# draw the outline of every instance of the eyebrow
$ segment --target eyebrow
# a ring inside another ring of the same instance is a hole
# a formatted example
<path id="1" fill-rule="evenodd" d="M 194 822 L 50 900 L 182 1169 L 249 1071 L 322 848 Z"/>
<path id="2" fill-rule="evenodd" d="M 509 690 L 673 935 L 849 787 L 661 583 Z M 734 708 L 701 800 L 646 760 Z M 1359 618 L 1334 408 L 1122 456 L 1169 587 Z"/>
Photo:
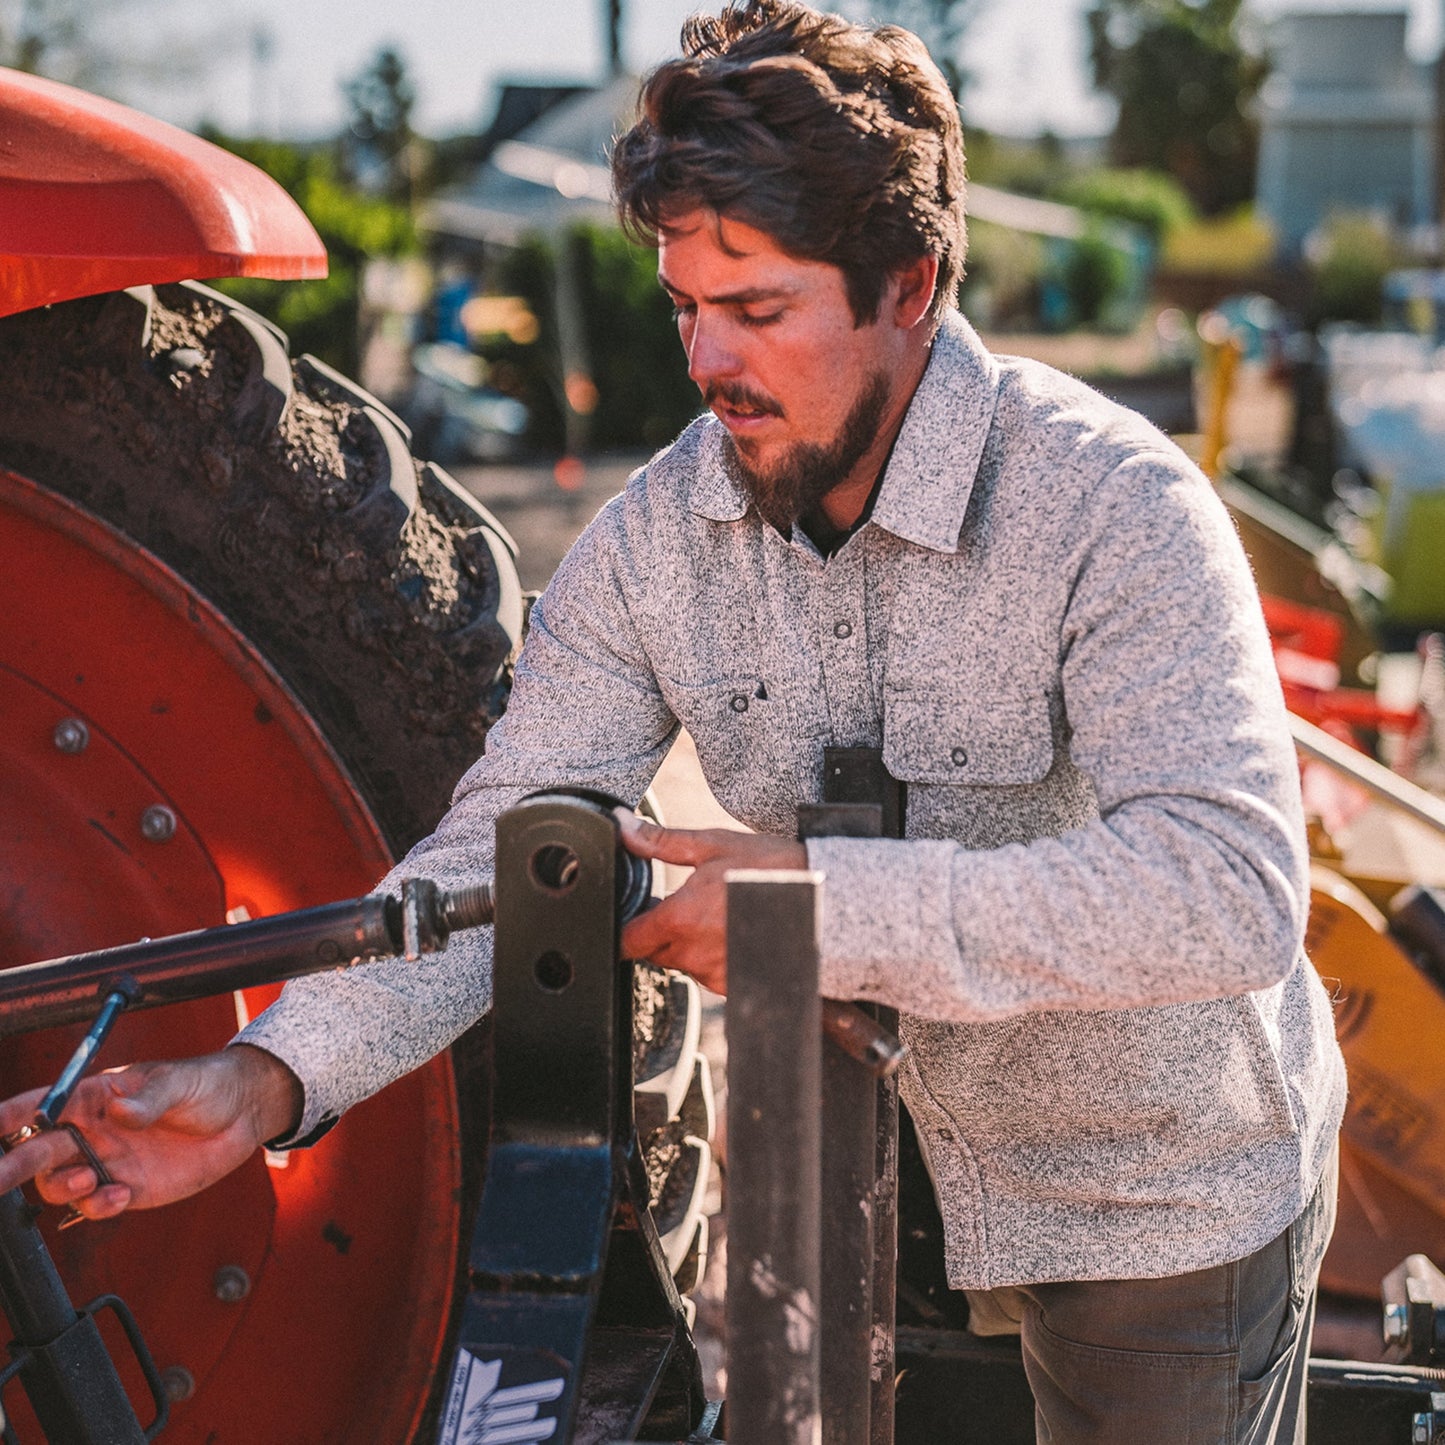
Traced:
<path id="1" fill-rule="evenodd" d="M 710 304 L 719 305 L 742 305 L 793 297 L 797 294 L 795 288 L 779 287 L 755 287 L 702 298 Z M 674 298 L 687 295 L 659 272 L 657 281 Z"/>

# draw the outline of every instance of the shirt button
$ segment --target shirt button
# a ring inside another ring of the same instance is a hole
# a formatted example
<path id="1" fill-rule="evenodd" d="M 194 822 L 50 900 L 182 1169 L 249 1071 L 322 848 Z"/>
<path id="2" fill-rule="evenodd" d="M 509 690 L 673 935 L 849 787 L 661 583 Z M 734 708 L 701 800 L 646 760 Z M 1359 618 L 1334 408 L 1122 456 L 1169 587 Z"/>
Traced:
<path id="1" fill-rule="evenodd" d="M 731 696 L 730 705 L 732 711 L 739 714 L 744 713 L 748 710 L 749 704 L 749 700 L 746 694 L 738 693 Z"/>
<path id="2" fill-rule="evenodd" d="M 962 747 L 955 747 L 951 753 L 951 760 L 954 765 L 961 767 L 966 765 L 968 761 L 968 755 L 966 750 Z"/>
<path id="3" fill-rule="evenodd" d="M 842 640 L 851 637 L 853 630 L 851 623 L 845 620 L 840 620 L 835 623 L 834 630 L 834 636 Z"/>

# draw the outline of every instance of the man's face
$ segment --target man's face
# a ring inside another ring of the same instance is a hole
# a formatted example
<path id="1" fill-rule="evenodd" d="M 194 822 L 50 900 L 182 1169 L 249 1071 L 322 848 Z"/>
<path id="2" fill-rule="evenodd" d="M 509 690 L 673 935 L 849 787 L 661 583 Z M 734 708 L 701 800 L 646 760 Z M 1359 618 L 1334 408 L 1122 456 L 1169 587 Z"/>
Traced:
<path id="1" fill-rule="evenodd" d="M 886 291 L 878 322 L 856 327 L 842 272 L 833 265 L 789 256 L 764 232 L 705 210 L 678 217 L 660 238 L 659 279 L 674 301 L 690 374 L 731 439 L 730 466 L 768 520 L 783 530 L 836 485 L 874 479 L 896 426 L 896 377 L 903 332 L 888 323 L 890 291 Z"/>

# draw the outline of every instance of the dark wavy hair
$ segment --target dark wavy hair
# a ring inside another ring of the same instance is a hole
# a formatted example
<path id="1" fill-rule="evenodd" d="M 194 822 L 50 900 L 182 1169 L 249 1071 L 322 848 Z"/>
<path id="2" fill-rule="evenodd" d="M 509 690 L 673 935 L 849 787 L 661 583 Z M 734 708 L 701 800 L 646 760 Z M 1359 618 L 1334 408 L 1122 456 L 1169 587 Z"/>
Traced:
<path id="1" fill-rule="evenodd" d="M 964 210 L 965 175 L 962 130 L 954 97 L 918 37 L 900 27 L 859 25 L 792 0 L 735 0 L 717 17 L 694 15 L 682 28 L 682 58 L 664 63 L 643 83 L 638 121 L 615 144 L 611 160 L 615 199 L 624 229 L 635 239 L 654 247 L 672 219 L 700 208 L 755 226 L 796 257 L 827 262 L 841 269 L 856 324 L 875 321 L 888 274 L 929 254 L 938 256 L 939 276 L 932 314 L 935 322 L 954 301 L 966 250 Z"/>

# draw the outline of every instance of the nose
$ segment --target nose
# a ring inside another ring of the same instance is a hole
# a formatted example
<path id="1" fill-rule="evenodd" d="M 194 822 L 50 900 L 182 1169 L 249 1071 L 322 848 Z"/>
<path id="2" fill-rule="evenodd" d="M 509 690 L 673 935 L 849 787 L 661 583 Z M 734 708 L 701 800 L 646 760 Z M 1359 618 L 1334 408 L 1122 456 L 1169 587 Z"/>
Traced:
<path id="1" fill-rule="evenodd" d="M 742 360 L 728 338 L 728 329 L 720 318 L 698 315 L 694 317 L 690 334 L 687 339 L 688 375 L 705 392 L 710 382 L 735 377 L 742 371 Z"/>

